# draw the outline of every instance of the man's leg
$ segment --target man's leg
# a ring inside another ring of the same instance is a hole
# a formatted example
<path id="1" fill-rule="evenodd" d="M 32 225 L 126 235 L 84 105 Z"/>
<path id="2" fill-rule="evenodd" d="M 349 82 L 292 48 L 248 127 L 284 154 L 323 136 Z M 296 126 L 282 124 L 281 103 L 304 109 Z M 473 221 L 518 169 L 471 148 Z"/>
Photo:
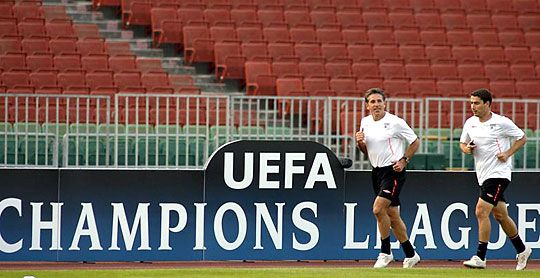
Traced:
<path id="1" fill-rule="evenodd" d="M 480 198 L 479 198 L 477 202 L 475 213 L 478 222 L 479 240 L 477 251 L 476 255 L 471 258 L 463 263 L 466 267 L 475 268 L 486 268 L 486 255 L 489 238 L 491 229 L 491 225 L 490 221 L 489 216 L 494 206 Z"/>
<path id="2" fill-rule="evenodd" d="M 493 205 L 487 202 L 480 198 L 479 198 L 477 203 L 475 212 L 477 219 L 478 223 L 479 237 L 479 243 L 477 252 L 477 256 L 482 260 L 485 260 L 491 229 L 491 224 L 489 216 L 494 207 Z"/>
<path id="3" fill-rule="evenodd" d="M 506 203 L 500 200 L 497 205 L 493 209 L 493 214 L 498 223 L 500 224 L 506 234 L 510 239 L 512 243 L 516 250 L 518 262 L 516 269 L 521 270 L 525 268 L 529 257 L 532 252 L 531 248 L 526 248 L 518 233 L 517 228 L 514 221 L 509 217 L 507 209 Z"/>
<path id="4" fill-rule="evenodd" d="M 402 219 L 400 215 L 399 207 L 393 206 L 394 207 L 389 207 L 388 212 L 390 218 L 392 230 L 395 236 L 399 241 L 404 252 L 406 257 L 403 263 L 403 268 L 411 268 L 415 266 L 420 260 L 420 256 L 416 254 L 414 248 L 408 239 L 407 230 L 406 226 Z"/>
<path id="5" fill-rule="evenodd" d="M 373 204 L 373 213 L 376 218 L 381 237 L 384 239 L 389 237 L 391 223 L 390 218 L 388 214 L 388 210 L 390 206 L 391 201 L 383 197 L 377 196 Z"/>
<path id="6" fill-rule="evenodd" d="M 376 261 L 374 268 L 383 268 L 387 266 L 393 260 L 393 256 L 391 253 L 389 232 L 391 223 L 388 214 L 388 209 L 391 203 L 390 200 L 383 197 L 377 196 L 373 204 L 373 213 L 376 217 L 377 223 L 381 236 L 381 252 Z"/>

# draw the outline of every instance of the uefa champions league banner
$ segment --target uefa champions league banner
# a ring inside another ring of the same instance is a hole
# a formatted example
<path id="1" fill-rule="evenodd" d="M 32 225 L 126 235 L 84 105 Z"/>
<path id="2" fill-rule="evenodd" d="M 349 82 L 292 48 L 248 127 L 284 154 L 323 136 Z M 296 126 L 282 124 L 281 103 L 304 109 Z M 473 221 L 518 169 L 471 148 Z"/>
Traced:
<path id="1" fill-rule="evenodd" d="M 223 146 L 214 153 L 203 170 L 97 170 L 0 169 L 0 261 L 148 261 L 171 260 L 252 260 L 375 259 L 381 244 L 371 208 L 374 197 L 370 171 L 345 171 L 337 157 L 324 146 L 313 142 L 267 141 L 238 141 Z M 475 253 L 478 236 L 474 212 L 478 194 L 475 175 L 471 172 L 409 172 L 407 181 L 401 193 L 401 214 L 407 226 L 411 241 L 423 259 L 465 259 Z M 511 217 L 515 220 L 522 238 L 531 247 L 540 249 L 540 189 L 537 185 L 538 173 L 514 173 L 512 183 L 505 193 Z M 488 258 L 514 259 L 515 254 L 513 246 L 493 220 Z M 404 258 L 399 246 L 392 237 L 395 258 Z M 540 258 L 538 252 L 533 252 L 533 258 Z"/>

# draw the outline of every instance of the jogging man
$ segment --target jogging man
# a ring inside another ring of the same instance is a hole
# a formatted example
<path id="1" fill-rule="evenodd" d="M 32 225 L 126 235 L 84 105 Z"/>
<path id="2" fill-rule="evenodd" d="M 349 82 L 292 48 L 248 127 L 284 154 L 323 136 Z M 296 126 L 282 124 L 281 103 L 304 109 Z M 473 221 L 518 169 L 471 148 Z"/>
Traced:
<path id="1" fill-rule="evenodd" d="M 415 251 L 408 239 L 407 229 L 400 216 L 399 205 L 400 207 L 399 195 L 406 178 L 405 167 L 418 148 L 420 143 L 417 136 L 404 120 L 385 111 L 386 101 L 384 90 L 377 88 L 367 90 L 365 97 L 366 106 L 371 115 L 364 117 L 361 121 L 361 129 L 356 134 L 357 145 L 362 152 L 367 155 L 372 166 L 372 183 L 376 196 L 373 206 L 373 212 L 376 218 L 381 237 L 381 251 L 373 268 L 384 268 L 394 259 L 390 246 L 390 228 L 401 244 L 406 257 L 403 262 L 403 268 L 411 268 L 420 261 L 420 257 Z M 404 142 L 408 143 L 405 150 Z"/>
<path id="2" fill-rule="evenodd" d="M 512 155 L 526 143 L 525 133 L 520 129 L 509 119 L 491 111 L 492 95 L 487 89 L 480 89 L 471 93 L 470 102 L 472 111 L 474 115 L 465 122 L 460 140 L 460 147 L 463 153 L 474 155 L 477 178 L 480 185 L 480 194 L 476 207 L 476 214 L 479 232 L 479 242 L 477 252 L 471 259 L 464 262 L 465 266 L 472 268 L 486 268 L 486 254 L 491 228 L 489 216 L 491 212 L 511 241 L 517 252 L 517 263 L 516 270 L 521 270 L 525 268 L 532 251 L 530 247 L 526 247 L 519 236 L 515 223 L 508 215 L 504 193 L 511 180 Z"/>

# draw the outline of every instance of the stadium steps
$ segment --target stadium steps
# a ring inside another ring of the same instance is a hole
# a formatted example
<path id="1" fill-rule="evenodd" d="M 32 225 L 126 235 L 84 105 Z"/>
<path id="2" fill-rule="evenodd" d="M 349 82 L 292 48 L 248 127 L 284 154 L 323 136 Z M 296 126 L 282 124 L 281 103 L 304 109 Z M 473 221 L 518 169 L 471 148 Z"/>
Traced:
<path id="1" fill-rule="evenodd" d="M 228 84 L 216 82 L 213 74 L 202 73 L 198 73 L 194 67 L 185 65 L 181 53 L 172 47 L 167 46 L 163 48 L 153 48 L 150 36 L 149 31 L 143 28 L 137 28 L 123 29 L 118 15 L 114 11 L 100 10 L 94 12 L 91 1 L 57 0 L 47 0 L 43 1 L 44 5 L 62 5 L 66 7 L 67 14 L 72 18 L 74 23 L 88 23 L 97 25 L 102 37 L 110 41 L 126 41 L 130 43 L 131 49 L 137 57 L 150 58 L 161 58 L 163 69 L 169 73 L 174 74 L 187 74 L 192 75 L 195 85 L 201 88 L 202 93 L 207 94 L 243 94 L 235 86 Z"/>

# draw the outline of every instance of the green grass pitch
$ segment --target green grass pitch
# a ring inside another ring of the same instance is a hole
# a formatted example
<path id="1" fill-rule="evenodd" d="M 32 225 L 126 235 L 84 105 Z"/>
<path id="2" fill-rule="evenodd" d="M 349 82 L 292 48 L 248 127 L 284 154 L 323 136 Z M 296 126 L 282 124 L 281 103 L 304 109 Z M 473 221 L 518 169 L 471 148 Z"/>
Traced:
<path id="1" fill-rule="evenodd" d="M 441 277 L 445 278 L 452 277 L 540 277 L 540 270 L 529 270 L 521 271 L 494 269 L 479 270 L 450 268 L 427 268 L 405 269 L 394 268 L 384 269 L 358 268 L 320 268 L 257 268 L 253 269 L 243 268 L 201 268 L 167 269 L 93 270 L 26 270 L 0 271 L 0 277 L 16 277 L 21 278 L 25 276 L 33 276 L 36 278 L 44 278 L 48 277 L 61 278 L 86 277 L 96 278 L 103 277 L 116 277 L 120 278 L 127 277 L 133 278 L 142 277 L 156 277 L 160 278 L 177 277 L 187 278 L 194 277 L 200 278 L 211 277 L 224 277 L 237 278 L 241 277 L 266 278 L 280 278 L 289 277 L 293 278 L 332 277 L 344 278 L 349 277 L 427 277 Z"/>

